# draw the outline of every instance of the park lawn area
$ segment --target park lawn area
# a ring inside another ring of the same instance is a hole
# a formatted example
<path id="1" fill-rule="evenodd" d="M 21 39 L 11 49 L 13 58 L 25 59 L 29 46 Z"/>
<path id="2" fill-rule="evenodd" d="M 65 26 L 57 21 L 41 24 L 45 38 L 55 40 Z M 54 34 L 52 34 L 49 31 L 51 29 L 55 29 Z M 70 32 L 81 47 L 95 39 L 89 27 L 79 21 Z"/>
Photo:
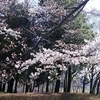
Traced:
<path id="1" fill-rule="evenodd" d="M 100 100 L 100 96 L 94 96 L 90 97 L 90 99 L 88 100 Z"/>
<path id="2" fill-rule="evenodd" d="M 92 96 L 87 94 L 77 93 L 57 93 L 59 94 L 55 93 L 42 93 L 44 94 L 37 93 L 39 94 L 33 93 L 19 93 L 15 94 L 3 93 L 5 94 L 1 93 L 0 94 L 0 100 L 100 100 L 100 96 Z"/>

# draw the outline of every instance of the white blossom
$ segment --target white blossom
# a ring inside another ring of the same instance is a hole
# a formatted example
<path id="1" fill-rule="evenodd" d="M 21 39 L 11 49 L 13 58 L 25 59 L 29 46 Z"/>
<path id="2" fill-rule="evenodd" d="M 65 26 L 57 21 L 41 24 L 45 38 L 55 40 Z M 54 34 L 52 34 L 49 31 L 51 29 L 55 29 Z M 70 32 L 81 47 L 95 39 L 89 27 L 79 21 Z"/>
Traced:
<path id="1" fill-rule="evenodd" d="M 6 61 L 9 61 L 10 60 L 8 56 L 6 59 Z"/>
<path id="2" fill-rule="evenodd" d="M 48 79 L 51 79 L 51 76 L 48 76 Z"/>

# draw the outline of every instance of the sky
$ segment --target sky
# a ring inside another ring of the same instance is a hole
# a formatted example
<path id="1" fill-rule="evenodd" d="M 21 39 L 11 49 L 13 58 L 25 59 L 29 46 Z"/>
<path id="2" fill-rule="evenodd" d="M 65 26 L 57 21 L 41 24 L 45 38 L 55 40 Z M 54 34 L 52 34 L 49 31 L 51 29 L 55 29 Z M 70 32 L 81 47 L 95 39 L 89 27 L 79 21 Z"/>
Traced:
<path id="1" fill-rule="evenodd" d="M 85 10 L 89 10 L 88 11 L 95 8 L 95 9 L 100 10 L 100 0 L 90 0 L 85 7 Z M 37 5 L 37 4 L 39 0 L 34 0 L 34 4 Z M 25 0 L 19 0 L 19 2 L 23 2 Z M 33 1 L 33 0 L 29 0 L 32 1 Z"/>
<path id="2" fill-rule="evenodd" d="M 36 6 L 39 0 L 28 0 L 31 2 L 35 1 L 34 2 L 34 3 Z M 23 2 L 25 0 L 18 0 L 18 2 Z"/>
<path id="3" fill-rule="evenodd" d="M 85 7 L 85 10 L 90 11 L 92 9 L 100 10 L 100 0 L 90 0 Z"/>
<path id="4" fill-rule="evenodd" d="M 96 32 L 100 34 L 100 16 L 91 15 L 87 16 L 90 17 L 88 19 L 88 23 L 92 24 L 93 26 L 94 33 L 95 32 Z M 90 0 L 86 5 L 84 9 L 86 12 L 93 11 L 91 12 L 95 11 L 92 9 L 94 9 L 100 12 L 100 0 Z"/>

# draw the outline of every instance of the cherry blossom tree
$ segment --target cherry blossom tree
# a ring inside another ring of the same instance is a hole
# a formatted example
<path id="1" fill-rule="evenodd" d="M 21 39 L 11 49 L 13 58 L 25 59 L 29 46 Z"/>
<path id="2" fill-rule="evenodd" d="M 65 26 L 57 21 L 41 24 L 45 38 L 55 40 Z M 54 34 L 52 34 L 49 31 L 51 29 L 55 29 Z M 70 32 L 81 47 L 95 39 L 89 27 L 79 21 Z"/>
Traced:
<path id="1" fill-rule="evenodd" d="M 14 27 L 14 29 L 7 29 L 7 27 L 13 28 L 8 24 L 8 25 L 4 22 L 9 22 L 7 21 L 1 20 L 3 21 L 0 28 L 0 33 L 1 37 L 0 39 L 1 43 L 0 50 L 0 63 L 2 74 L 1 79 L 2 83 L 8 83 L 8 92 L 12 92 L 12 88 L 10 88 L 14 82 L 15 81 L 16 81 L 15 86 L 15 90 L 14 90 L 16 93 L 16 88 L 18 80 L 18 76 L 21 76 L 24 72 L 24 76 L 26 74 L 25 78 L 26 90 L 27 93 L 31 85 L 31 81 L 35 83 L 36 82 L 38 81 L 38 84 L 41 84 L 46 81 L 49 83 L 48 81 L 51 81 L 55 79 L 60 83 L 59 80 L 61 79 L 61 75 L 62 71 L 66 72 L 70 66 L 74 65 L 78 65 L 82 63 L 94 63 L 99 62 L 99 55 L 95 56 L 94 51 L 95 53 L 95 47 L 93 50 L 92 46 L 96 46 L 96 44 L 91 42 L 89 42 L 86 46 L 82 45 L 72 44 L 73 43 L 66 44 L 64 40 L 65 40 L 69 37 L 68 34 L 66 38 L 65 39 L 66 33 L 72 33 L 76 34 L 81 32 L 83 32 L 76 27 L 74 30 L 68 30 L 66 27 L 70 28 L 68 27 L 72 24 L 65 24 L 71 21 L 81 11 L 88 1 L 89 0 L 86 0 L 81 3 L 73 9 L 64 9 L 64 7 L 59 7 L 56 2 L 51 7 L 49 2 L 46 7 L 45 6 L 41 7 L 41 10 L 39 9 L 38 13 L 32 14 L 34 15 L 29 18 L 26 19 L 31 20 L 30 23 L 29 27 L 26 27 L 22 24 L 25 22 L 21 21 L 23 22 L 18 26 Z M 10 16 L 11 20 L 10 18 L 11 23 L 17 23 L 14 19 L 18 19 L 18 20 L 23 17 L 17 16 L 17 18 L 16 18 L 14 13 L 14 17 L 13 19 L 13 16 Z M 43 74 L 45 76 L 44 80 L 39 80 L 40 79 Z M 95 57 L 98 56 L 98 60 L 94 60 Z M 46 90 L 48 93 L 48 88 Z M 75 23 L 74 20 L 73 23 Z M 7 80 L 6 81 L 6 82 L 3 81 Z"/>

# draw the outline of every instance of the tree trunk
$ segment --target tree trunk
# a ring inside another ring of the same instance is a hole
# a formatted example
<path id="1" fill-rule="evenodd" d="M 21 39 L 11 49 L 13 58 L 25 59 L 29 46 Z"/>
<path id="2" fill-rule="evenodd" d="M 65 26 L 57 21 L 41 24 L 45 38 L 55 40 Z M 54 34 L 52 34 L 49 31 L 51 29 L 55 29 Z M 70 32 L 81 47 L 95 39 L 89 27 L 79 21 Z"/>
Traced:
<path id="1" fill-rule="evenodd" d="M 69 66 L 68 69 L 68 85 L 67 92 L 70 92 L 71 86 L 71 66 Z"/>
<path id="2" fill-rule="evenodd" d="M 14 93 L 17 93 L 17 89 L 18 77 L 18 72 L 15 79 L 15 84 Z"/>
<path id="3" fill-rule="evenodd" d="M 98 82 L 98 79 L 96 79 L 93 86 L 91 94 L 95 95 L 93 94 L 95 94 L 95 90 Z"/>
<path id="4" fill-rule="evenodd" d="M 38 92 L 39 94 L 40 86 L 40 85 L 38 85 Z"/>
<path id="5" fill-rule="evenodd" d="M 95 94 L 95 90 L 99 79 L 100 77 L 100 71 L 97 75 L 92 88 L 92 93 L 90 94 Z"/>
<path id="6" fill-rule="evenodd" d="M 34 87 L 35 87 L 33 82 L 32 89 L 32 93 L 34 91 Z"/>
<path id="7" fill-rule="evenodd" d="M 49 72 L 47 72 L 47 76 L 46 83 L 46 92 L 50 91 L 49 90 L 49 82 L 48 75 L 49 77 Z"/>
<path id="8" fill-rule="evenodd" d="M 28 92 L 29 92 L 30 88 L 30 79 L 29 75 L 32 69 L 31 70 L 32 67 L 30 65 L 27 71 L 26 82 L 26 86 L 25 93 Z"/>
<path id="9" fill-rule="evenodd" d="M 64 82 L 64 92 L 66 92 L 68 87 L 67 84 L 68 86 L 67 82 L 68 78 L 68 74 L 66 70 Z"/>
<path id="10" fill-rule="evenodd" d="M 56 81 L 55 92 L 58 93 L 59 92 L 60 84 L 60 80 L 58 80 Z"/>
<path id="11" fill-rule="evenodd" d="M 2 88 L 2 82 L 0 82 L 0 92 Z"/>
<path id="12" fill-rule="evenodd" d="M 33 85 L 31 84 L 29 88 L 29 91 L 32 92 L 33 92 Z"/>
<path id="13" fill-rule="evenodd" d="M 23 83 L 23 93 L 25 93 L 25 83 Z"/>
<path id="14" fill-rule="evenodd" d="M 44 91 L 44 82 L 42 85 L 42 94 Z"/>
<path id="15" fill-rule="evenodd" d="M 27 93 L 29 88 L 28 82 L 27 81 L 26 86 L 25 93 Z"/>
<path id="16" fill-rule="evenodd" d="M 29 92 L 30 88 L 30 82 L 29 75 L 26 82 L 26 86 L 25 93 L 28 92 Z"/>
<path id="17" fill-rule="evenodd" d="M 49 90 L 49 80 L 47 76 L 46 87 L 46 92 L 50 91 Z"/>
<path id="18" fill-rule="evenodd" d="M 91 71 L 91 75 L 90 82 L 90 94 L 92 94 L 93 81 L 93 75 L 94 77 L 93 73 L 94 69 L 92 65 Z"/>
<path id="19" fill-rule="evenodd" d="M 3 83 L 3 85 L 1 91 L 5 92 L 5 85 L 7 84 Z"/>
<path id="20" fill-rule="evenodd" d="M 51 91 L 53 94 L 54 90 L 54 80 L 52 83 L 52 91 Z"/>
<path id="21" fill-rule="evenodd" d="M 8 88 L 7 92 L 10 93 L 14 92 L 13 91 L 14 79 L 12 77 L 12 79 L 8 81 Z"/>
<path id="22" fill-rule="evenodd" d="M 97 90 L 97 96 L 100 92 L 100 80 L 98 81 Z"/>
<path id="23" fill-rule="evenodd" d="M 83 84 L 83 88 L 82 93 L 85 93 L 85 77 L 84 75 Z"/>

